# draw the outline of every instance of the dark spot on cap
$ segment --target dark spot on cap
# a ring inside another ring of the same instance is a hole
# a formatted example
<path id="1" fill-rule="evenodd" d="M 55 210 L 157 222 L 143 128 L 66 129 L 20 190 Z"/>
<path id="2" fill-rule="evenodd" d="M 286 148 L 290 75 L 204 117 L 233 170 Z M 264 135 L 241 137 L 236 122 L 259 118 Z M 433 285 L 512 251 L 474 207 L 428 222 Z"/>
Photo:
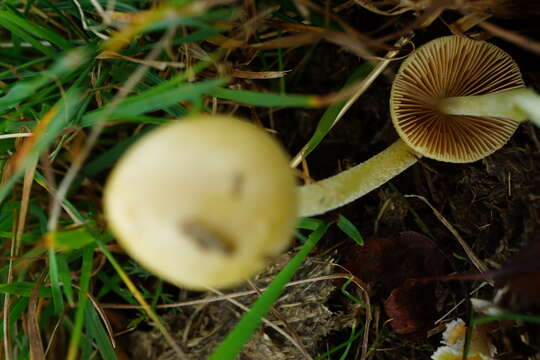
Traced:
<path id="1" fill-rule="evenodd" d="M 240 172 L 236 172 L 233 177 L 232 182 L 231 192 L 234 197 L 240 197 L 242 194 L 244 188 L 245 182 L 245 175 Z"/>
<path id="2" fill-rule="evenodd" d="M 205 250 L 219 252 L 225 255 L 232 255 L 235 250 L 233 243 L 228 237 L 210 226 L 199 220 L 190 220 L 186 221 L 182 221 L 179 225 L 180 230 L 199 247 Z"/>

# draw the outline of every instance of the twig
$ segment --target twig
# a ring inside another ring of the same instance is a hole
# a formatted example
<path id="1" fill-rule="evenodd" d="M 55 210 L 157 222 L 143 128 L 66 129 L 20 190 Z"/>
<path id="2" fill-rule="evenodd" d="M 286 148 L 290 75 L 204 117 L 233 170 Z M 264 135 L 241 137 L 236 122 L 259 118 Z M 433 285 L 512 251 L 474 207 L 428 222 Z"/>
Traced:
<path id="1" fill-rule="evenodd" d="M 290 326 L 286 318 L 282 314 L 279 310 L 277 310 L 275 306 L 271 306 L 271 310 L 275 317 L 283 323 L 283 325 L 289 332 L 296 342 L 300 351 L 301 351 L 305 358 L 308 359 L 313 360 L 313 359 L 307 350 L 302 340 L 297 331 Z M 248 281 L 248 283 L 257 293 L 259 297 L 263 293 L 255 285 L 252 281 Z"/>
<path id="2" fill-rule="evenodd" d="M 540 43 L 532 39 L 525 37 L 514 32 L 509 31 L 499 27 L 486 21 L 477 24 L 491 34 L 508 41 L 516 45 L 533 52 L 540 55 Z"/>
<path id="3" fill-rule="evenodd" d="M 488 271 L 487 266 L 477 257 L 472 249 L 451 224 L 444 218 L 440 212 L 432 206 L 426 198 L 418 195 L 404 195 L 404 197 L 409 198 L 416 198 L 422 201 L 429 206 L 435 215 L 439 220 L 452 234 L 457 240 L 464 250 L 469 259 L 473 263 L 480 273 L 484 273 Z"/>
<path id="4" fill-rule="evenodd" d="M 49 341 L 45 349 L 45 356 L 47 359 L 47 357 L 56 337 L 57 332 L 64 319 L 65 314 L 66 312 L 66 308 L 58 318 L 52 331 L 48 336 Z"/>
<path id="5" fill-rule="evenodd" d="M 330 129 L 334 127 L 357 100 L 372 84 L 390 63 L 392 59 L 398 55 L 402 47 L 409 41 L 409 37 L 402 37 L 396 42 L 395 46 L 397 49 L 389 51 L 386 55 L 384 59 L 378 62 L 368 76 L 363 79 L 357 84 L 355 86 L 355 91 L 347 101 L 334 120 L 330 127 Z M 291 167 L 297 167 L 305 157 L 305 154 L 308 149 L 307 143 L 296 156 L 291 161 Z"/>
<path id="6" fill-rule="evenodd" d="M 0 140 L 5 139 L 18 138 L 25 137 L 29 137 L 33 135 L 33 133 L 14 133 L 10 134 L 4 134 L 0 135 Z"/>
<path id="7" fill-rule="evenodd" d="M 262 319 L 263 323 L 270 327 L 279 333 L 294 345 L 298 350 L 304 354 L 304 350 L 300 344 L 298 344 L 296 340 L 290 335 L 278 326 L 274 324 L 274 323 L 263 317 Z M 227 301 L 228 301 L 241 309 L 246 312 L 248 312 L 250 308 L 231 298 L 228 298 Z M 225 295 L 219 291 L 214 289 L 209 289 L 213 292 L 221 296 Z M 312 359 L 308 353 L 307 355 L 307 359 Z"/>
<path id="8" fill-rule="evenodd" d="M 108 38 L 110 37 L 104 34 L 103 34 L 92 28 L 87 26 L 86 18 L 82 7 L 79 3 L 78 0 L 72 0 L 73 2 L 76 6 L 79 12 L 79 14 L 81 18 L 81 22 L 83 29 L 87 31 L 91 31 L 93 33 L 98 37 L 104 40 L 110 39 Z"/>
<path id="9" fill-rule="evenodd" d="M 106 316 L 103 307 L 100 305 L 98 300 L 93 296 L 89 293 L 87 293 L 88 298 L 101 318 L 104 324 L 112 345 L 116 350 L 117 346 L 116 342 L 114 338 L 114 333 L 110 322 Z M 80 287 L 74 284 L 70 285 L 81 291 Z"/>
<path id="10" fill-rule="evenodd" d="M 228 294 L 224 294 L 211 298 L 193 300 L 169 304 L 162 304 L 156 305 L 156 308 L 162 309 L 184 307 L 223 301 L 231 299 L 250 295 L 257 294 L 257 291 L 253 290 L 248 290 L 244 291 Z M 285 287 L 297 286 L 305 283 L 328 280 L 339 279 L 350 279 L 352 275 L 341 273 L 339 274 L 327 275 L 313 278 L 289 282 Z M 128 309 L 137 310 L 142 308 L 142 305 L 123 304 L 103 303 L 101 308 L 108 309 Z M 262 288 L 258 291 L 264 291 L 268 288 Z"/>

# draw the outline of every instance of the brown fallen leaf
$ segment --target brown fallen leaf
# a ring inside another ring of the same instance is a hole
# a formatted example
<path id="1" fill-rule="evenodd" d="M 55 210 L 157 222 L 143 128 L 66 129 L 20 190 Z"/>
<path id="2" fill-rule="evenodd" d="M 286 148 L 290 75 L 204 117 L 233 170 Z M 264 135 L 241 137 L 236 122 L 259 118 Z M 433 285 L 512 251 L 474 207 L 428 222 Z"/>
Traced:
<path id="1" fill-rule="evenodd" d="M 428 284 L 412 279 L 408 279 L 399 287 L 393 290 L 384 303 L 384 308 L 387 315 L 391 320 L 390 324 L 393 330 L 399 334 L 411 334 L 426 330 L 432 325 L 436 314 L 435 283 Z"/>
<path id="2" fill-rule="evenodd" d="M 364 246 L 354 246 L 349 252 L 350 254 L 344 266 L 356 276 L 365 282 L 370 284 L 376 290 L 381 291 L 383 297 L 388 296 L 392 290 L 399 286 L 406 280 L 412 278 L 421 278 L 445 274 L 447 270 L 447 263 L 446 258 L 436 243 L 422 234 L 412 231 L 400 232 L 397 236 L 387 238 L 377 237 L 368 238 Z"/>
<path id="3" fill-rule="evenodd" d="M 368 238 L 363 247 L 355 246 L 352 250 L 348 260 L 344 266 L 356 276 L 368 283 L 373 291 L 378 292 L 381 297 L 385 298 L 384 307 L 387 315 L 391 320 L 390 325 L 397 334 L 416 334 L 420 335 L 431 326 L 437 315 L 435 290 L 438 283 L 423 280 L 445 274 L 448 270 L 448 263 L 444 254 L 435 242 L 420 233 L 409 231 L 400 233 L 396 236 L 387 238 Z"/>

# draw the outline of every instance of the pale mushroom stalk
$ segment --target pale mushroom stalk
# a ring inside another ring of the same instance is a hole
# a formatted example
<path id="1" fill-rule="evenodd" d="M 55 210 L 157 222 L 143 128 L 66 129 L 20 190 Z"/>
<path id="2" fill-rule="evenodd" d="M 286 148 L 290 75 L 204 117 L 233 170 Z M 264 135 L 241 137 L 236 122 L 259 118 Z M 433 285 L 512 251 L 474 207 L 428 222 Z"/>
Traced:
<path id="1" fill-rule="evenodd" d="M 364 162 L 338 174 L 313 184 L 306 185 L 299 188 L 299 195 L 300 201 L 299 216 L 312 216 L 321 214 L 349 203 L 376 189 L 414 164 L 421 154 L 416 152 L 400 139 L 391 146 Z M 462 115 L 484 117 L 497 117 L 511 119 L 519 123 L 530 119 L 540 126 L 540 95 L 530 88 L 518 88 L 496 93 L 484 95 L 445 98 L 439 102 L 438 110 L 447 115 Z"/>
<path id="2" fill-rule="evenodd" d="M 366 161 L 336 175 L 315 183 L 303 186 L 299 188 L 300 205 L 299 210 L 299 216 L 311 216 L 318 215 L 345 205 L 361 197 L 384 184 L 414 164 L 421 154 L 415 151 L 400 139 L 386 149 Z M 540 126 L 540 95 L 530 88 L 518 88 L 485 95 L 444 98 L 438 103 L 438 110 L 442 113 L 449 115 L 462 115 L 484 117 L 499 117 L 513 120 L 520 123 L 530 119 Z"/>
<path id="3" fill-rule="evenodd" d="M 447 36 L 432 41 L 418 49 L 404 61 L 393 83 L 390 104 L 390 110 L 393 123 L 401 139 L 374 157 L 350 169 L 316 183 L 299 187 L 299 216 L 312 216 L 321 214 L 347 204 L 374 190 L 414 164 L 419 157 L 423 156 L 445 162 L 462 163 L 477 161 L 489 155 L 504 145 L 515 131 L 519 122 L 529 119 L 540 119 L 540 97 L 533 91 L 525 88 L 518 67 L 508 54 L 491 44 L 454 36 Z"/>
<path id="4" fill-rule="evenodd" d="M 299 196 L 299 217 L 318 215 L 347 204 L 359 198 L 382 185 L 408 168 L 416 162 L 417 158 L 421 156 L 401 140 L 397 141 L 381 152 L 366 161 L 338 174 L 313 184 L 298 187 Z"/>
<path id="5" fill-rule="evenodd" d="M 540 95 L 532 89 L 526 88 L 518 88 L 495 93 L 483 95 L 471 96 L 451 97 L 441 100 L 439 104 L 439 110 L 446 114 L 457 115 L 483 116 L 507 118 L 519 122 L 530 120 L 540 126 Z"/>

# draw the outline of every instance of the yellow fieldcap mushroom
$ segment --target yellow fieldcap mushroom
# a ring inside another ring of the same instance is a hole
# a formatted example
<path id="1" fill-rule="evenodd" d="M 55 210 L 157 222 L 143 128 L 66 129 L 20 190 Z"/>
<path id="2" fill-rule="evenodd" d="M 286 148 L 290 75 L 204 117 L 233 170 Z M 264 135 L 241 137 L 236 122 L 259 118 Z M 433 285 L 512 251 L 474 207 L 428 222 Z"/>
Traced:
<path id="1" fill-rule="evenodd" d="M 277 255 L 289 246 L 296 221 L 297 208 L 296 183 L 285 152 L 273 138 L 254 125 L 225 116 L 202 115 L 181 120 L 156 129 L 144 137 L 128 150 L 113 170 L 105 186 L 104 205 L 106 218 L 118 241 L 128 254 L 150 271 L 173 284 L 191 289 L 222 288 L 238 284 L 251 277 L 264 267 L 269 259 Z"/>
<path id="2" fill-rule="evenodd" d="M 390 109 L 394 125 L 401 139 L 369 160 L 334 176 L 299 188 L 300 199 L 299 216 L 318 215 L 351 202 L 383 184 L 415 163 L 418 157 L 424 156 L 443 161 L 460 163 L 476 161 L 490 154 L 504 145 L 517 128 L 518 122 L 528 119 L 540 121 L 540 97 L 532 90 L 525 88 L 518 67 L 508 54 L 491 44 L 456 36 L 447 36 L 432 41 L 420 47 L 405 60 L 396 76 L 391 92 Z"/>

